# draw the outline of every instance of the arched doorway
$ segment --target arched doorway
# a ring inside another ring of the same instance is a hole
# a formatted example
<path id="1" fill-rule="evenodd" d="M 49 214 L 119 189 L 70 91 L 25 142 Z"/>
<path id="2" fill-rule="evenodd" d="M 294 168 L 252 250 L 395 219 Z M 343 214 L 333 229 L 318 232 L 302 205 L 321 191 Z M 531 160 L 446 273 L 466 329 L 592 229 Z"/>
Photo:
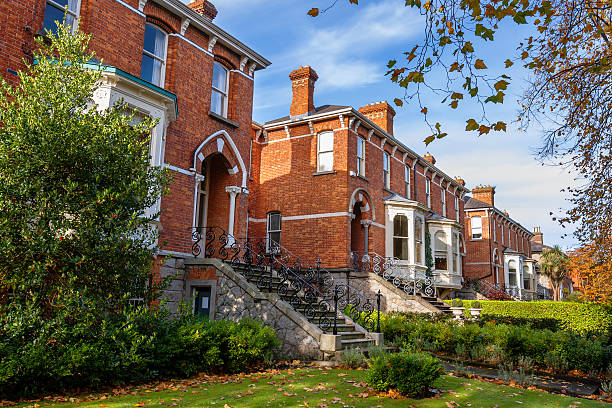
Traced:
<path id="1" fill-rule="evenodd" d="M 353 216 L 351 222 L 351 253 L 363 254 L 365 250 L 365 229 L 362 223 L 363 218 L 362 211 L 362 203 L 355 203 L 353 210 Z"/>
<path id="2" fill-rule="evenodd" d="M 220 227 L 227 231 L 231 229 L 229 223 L 228 209 L 231 202 L 231 195 L 227 189 L 235 184 L 235 175 L 228 174 L 228 169 L 231 165 L 226 158 L 220 153 L 216 153 L 207 157 L 202 161 L 201 166 L 196 177 L 198 185 L 197 188 L 195 227 L 202 231 L 207 227 Z"/>

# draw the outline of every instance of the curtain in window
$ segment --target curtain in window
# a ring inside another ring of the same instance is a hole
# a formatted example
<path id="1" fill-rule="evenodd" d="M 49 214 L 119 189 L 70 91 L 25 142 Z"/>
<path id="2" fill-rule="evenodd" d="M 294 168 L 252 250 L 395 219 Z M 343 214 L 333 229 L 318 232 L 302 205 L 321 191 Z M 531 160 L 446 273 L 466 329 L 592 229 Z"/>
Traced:
<path id="1" fill-rule="evenodd" d="M 165 52 L 166 34 L 156 27 L 149 24 L 147 24 L 145 28 L 145 35 L 143 51 L 143 57 L 141 73 L 141 78 L 150 82 L 158 86 L 162 86 L 161 82 L 162 78 L 163 68 L 165 60 Z"/>

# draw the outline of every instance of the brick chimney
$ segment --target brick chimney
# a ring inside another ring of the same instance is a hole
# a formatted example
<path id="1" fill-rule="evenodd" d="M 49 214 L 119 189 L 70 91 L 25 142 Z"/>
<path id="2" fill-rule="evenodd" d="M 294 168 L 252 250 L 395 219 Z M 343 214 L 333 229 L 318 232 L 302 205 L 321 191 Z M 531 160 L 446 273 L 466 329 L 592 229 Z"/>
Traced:
<path id="1" fill-rule="evenodd" d="M 389 134 L 393 135 L 393 120 L 396 113 L 392 106 L 385 101 L 382 101 L 374 103 L 368 104 L 358 109 L 360 113 L 368 118 L 372 122 Z"/>
<path id="2" fill-rule="evenodd" d="M 474 198 L 478 200 L 489 204 L 494 207 L 494 201 L 495 187 L 489 186 L 479 186 L 472 189 L 472 193 Z"/>
<path id="3" fill-rule="evenodd" d="M 318 78 L 316 71 L 310 67 L 306 66 L 297 69 L 290 73 L 289 77 L 292 82 L 293 97 L 290 109 L 290 115 L 295 116 L 307 114 L 315 110 L 314 101 L 314 93 L 315 83 Z"/>
<path id="4" fill-rule="evenodd" d="M 193 10 L 211 20 L 212 20 L 216 17 L 218 12 L 216 8 L 210 1 L 206 0 L 193 0 L 188 6 Z"/>
<path id="5" fill-rule="evenodd" d="M 460 177 L 455 177 L 454 180 L 461 185 L 465 187 L 465 180 Z"/>
<path id="6" fill-rule="evenodd" d="M 531 241 L 543 244 L 543 232 L 542 234 L 541 229 L 538 225 L 537 227 L 534 227 L 533 233 L 534 235 L 531 240 Z"/>
<path id="7" fill-rule="evenodd" d="M 428 153 L 424 155 L 423 154 L 423 158 L 427 161 L 431 163 L 433 165 L 435 165 L 436 161 L 434 157 L 429 153 Z"/>

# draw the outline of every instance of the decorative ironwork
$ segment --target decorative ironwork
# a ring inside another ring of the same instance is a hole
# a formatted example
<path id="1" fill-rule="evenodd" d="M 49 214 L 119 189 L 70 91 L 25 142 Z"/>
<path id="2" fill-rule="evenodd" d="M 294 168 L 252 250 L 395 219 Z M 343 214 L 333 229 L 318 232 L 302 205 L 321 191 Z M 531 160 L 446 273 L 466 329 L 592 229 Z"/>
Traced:
<path id="1" fill-rule="evenodd" d="M 370 332 L 375 329 L 374 304 L 368 297 L 345 282 L 338 282 L 329 271 L 321 267 L 320 258 L 316 262 L 316 266 L 312 266 L 280 245 L 269 245 L 265 238 L 250 238 L 246 240 L 240 240 L 218 227 L 208 227 L 204 229 L 194 229 L 192 235 L 192 252 L 195 257 L 203 255 L 208 258 L 216 258 L 229 263 L 239 272 L 261 289 L 276 293 L 313 322 L 326 331 L 333 330 L 337 331 L 337 312 L 338 306 L 354 321 Z M 338 299 L 337 306 L 335 301 L 336 295 Z"/>
<path id="2" fill-rule="evenodd" d="M 351 255 L 353 269 L 360 272 L 365 272 L 374 273 L 382 277 L 389 282 L 409 295 L 415 295 L 419 294 L 428 297 L 437 297 L 436 279 L 435 276 L 428 276 L 427 271 L 419 271 L 413 266 L 405 265 L 399 260 L 395 258 L 384 257 L 374 252 L 365 253 L 361 252 L 352 252 Z"/>

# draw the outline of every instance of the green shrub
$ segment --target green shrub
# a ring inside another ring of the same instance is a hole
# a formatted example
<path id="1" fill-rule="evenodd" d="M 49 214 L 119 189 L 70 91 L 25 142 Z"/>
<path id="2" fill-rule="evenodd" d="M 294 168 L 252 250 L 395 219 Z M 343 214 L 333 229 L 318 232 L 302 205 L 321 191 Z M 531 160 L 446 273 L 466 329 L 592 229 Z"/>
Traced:
<path id="1" fill-rule="evenodd" d="M 476 300 L 474 301 L 472 301 L 469 307 L 472 308 L 479 309 L 481 308 L 481 304 L 480 301 Z"/>
<path id="2" fill-rule="evenodd" d="M 340 361 L 341 365 L 347 368 L 354 369 L 367 366 L 366 361 L 364 354 L 360 350 L 348 349 L 343 351 Z"/>
<path id="3" fill-rule="evenodd" d="M 0 395 L 19 397 L 78 388 L 93 388 L 101 386 L 146 381 L 162 377 L 173 376 L 186 377 L 202 372 L 239 372 L 265 360 L 278 345 L 273 330 L 256 321 L 247 319 L 237 323 L 226 321 L 212 321 L 193 316 L 185 316 L 172 320 L 164 310 L 139 308 L 124 313 L 120 318 L 99 321 L 91 318 L 84 312 L 73 326 L 61 321 L 48 321 L 39 319 L 36 314 L 25 311 L 22 317 L 4 322 L 0 336 Z"/>
<path id="4" fill-rule="evenodd" d="M 590 303 L 543 301 L 522 302 L 506 301 L 480 301 L 482 308 L 482 318 L 492 318 L 496 317 L 526 319 L 526 323 L 541 320 L 556 321 L 557 327 L 545 327 L 553 330 L 559 329 L 572 331 L 584 335 L 594 334 L 601 335 L 609 335 L 612 329 L 612 306 Z M 470 308 L 471 301 L 464 301 L 465 306 Z M 553 324 L 549 321 L 544 324 Z"/>
<path id="5" fill-rule="evenodd" d="M 380 391 L 385 391 L 389 389 L 395 389 L 402 395 L 414 397 L 423 397 L 427 392 L 429 387 L 435 380 L 439 378 L 442 372 L 442 366 L 439 360 L 436 358 L 424 353 L 396 353 L 378 357 L 372 361 L 369 369 L 366 375 L 366 382 L 374 389 Z"/>
<path id="6" fill-rule="evenodd" d="M 462 300 L 460 299 L 453 299 L 451 304 L 453 308 L 454 307 L 463 307 L 464 305 Z"/>

